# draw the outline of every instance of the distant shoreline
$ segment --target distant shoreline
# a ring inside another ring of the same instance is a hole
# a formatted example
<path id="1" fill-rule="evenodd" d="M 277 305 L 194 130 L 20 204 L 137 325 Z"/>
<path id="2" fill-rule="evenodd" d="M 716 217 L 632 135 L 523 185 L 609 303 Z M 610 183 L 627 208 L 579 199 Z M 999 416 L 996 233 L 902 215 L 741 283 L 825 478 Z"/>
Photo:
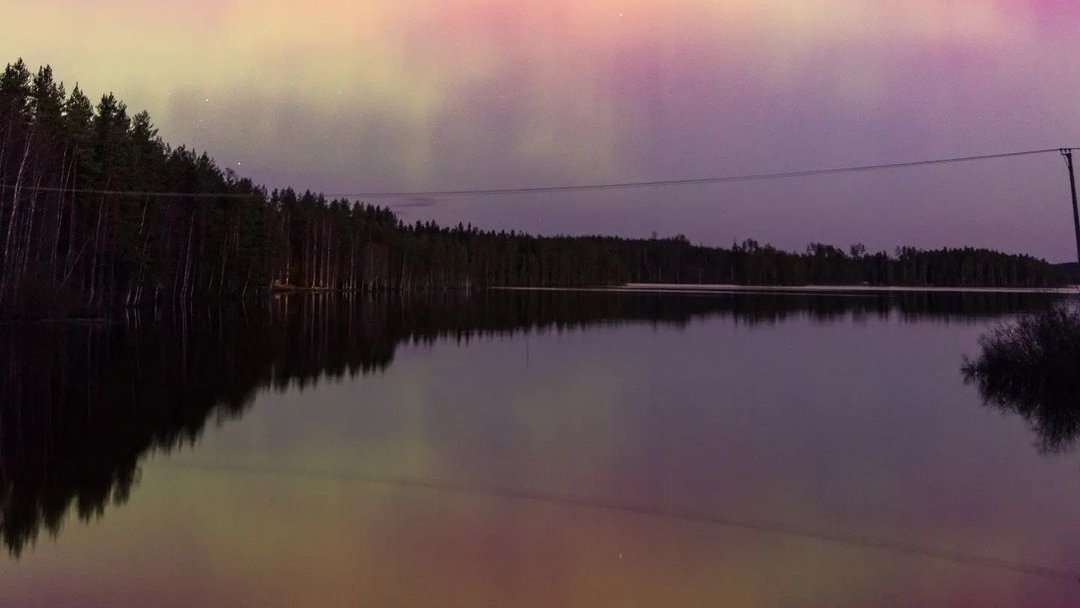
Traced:
<path id="1" fill-rule="evenodd" d="M 649 293 L 772 293 L 792 295 L 805 294 L 846 294 L 931 293 L 995 293 L 1018 294 L 1080 295 L 1080 286 L 1053 288 L 964 287 L 943 287 L 839 285 L 763 286 L 716 284 L 667 284 L 629 283 L 621 286 L 572 288 L 568 287 L 492 287 L 491 289 L 510 291 L 581 291 Z"/>

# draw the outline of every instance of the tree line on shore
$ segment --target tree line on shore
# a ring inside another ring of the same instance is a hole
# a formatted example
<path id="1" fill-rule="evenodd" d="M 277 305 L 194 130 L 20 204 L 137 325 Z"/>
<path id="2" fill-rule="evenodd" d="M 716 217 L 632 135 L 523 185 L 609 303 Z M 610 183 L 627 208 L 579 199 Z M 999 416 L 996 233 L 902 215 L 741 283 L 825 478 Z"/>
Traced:
<path id="1" fill-rule="evenodd" d="M 0 76 L 0 309 L 9 314 L 71 314 L 153 303 L 201 300 L 262 294 L 276 287 L 377 292 L 419 292 L 492 286 L 572 286 L 621 284 L 627 282 L 712 283 L 789 285 L 838 284 L 1046 287 L 1062 281 L 1052 265 L 1032 257 L 971 248 L 927 251 L 904 247 L 892 254 L 867 252 L 860 244 L 846 250 L 816 243 L 797 254 L 748 240 L 728 248 L 696 246 L 683 237 L 640 239 L 599 236 L 541 236 L 430 223 L 404 223 L 390 209 L 288 189 L 270 190 L 219 166 L 206 154 L 164 143 L 146 112 L 133 113 L 111 93 L 94 103 L 77 85 L 68 93 L 47 65 L 33 73 L 22 60 L 8 65 Z"/>

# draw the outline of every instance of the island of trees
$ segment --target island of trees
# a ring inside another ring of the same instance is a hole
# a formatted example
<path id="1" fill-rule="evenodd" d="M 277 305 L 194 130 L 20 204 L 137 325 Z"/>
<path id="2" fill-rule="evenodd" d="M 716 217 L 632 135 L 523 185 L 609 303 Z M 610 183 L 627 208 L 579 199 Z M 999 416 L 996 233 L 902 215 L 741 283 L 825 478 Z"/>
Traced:
<path id="1" fill-rule="evenodd" d="M 388 209 L 289 189 L 269 190 L 218 166 L 205 154 L 163 143 L 146 112 L 134 114 L 111 93 L 94 103 L 77 85 L 69 93 L 48 65 L 32 72 L 22 60 L 8 65 L 0 76 L 0 310 L 7 314 L 71 314 L 156 303 L 248 296 L 279 288 L 397 292 L 415 292 L 495 286 L 578 286 L 649 282 L 793 285 L 820 284 L 1047 287 L 1062 281 L 1052 265 L 1036 258 L 971 248 L 927 251 L 904 247 L 891 254 L 815 244 L 798 254 L 748 240 L 726 249 L 693 245 L 685 237 L 638 239 L 598 236 L 540 236 L 430 223 L 405 224 Z"/>

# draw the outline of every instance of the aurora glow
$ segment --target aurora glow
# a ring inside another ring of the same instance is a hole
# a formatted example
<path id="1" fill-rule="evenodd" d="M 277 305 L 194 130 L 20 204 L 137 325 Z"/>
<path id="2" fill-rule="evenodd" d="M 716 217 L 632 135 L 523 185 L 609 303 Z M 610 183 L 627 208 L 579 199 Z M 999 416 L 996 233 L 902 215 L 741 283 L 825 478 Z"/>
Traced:
<path id="1" fill-rule="evenodd" d="M 980 564 L 740 527 L 644 515 L 595 505 L 649 505 L 677 512 L 687 509 L 737 521 L 775 521 L 781 525 L 1073 570 L 1080 552 L 1074 521 L 1080 505 L 1075 457 L 1044 458 L 1031 443 L 1032 431 L 1018 420 L 982 408 L 975 388 L 963 385 L 956 362 L 984 330 L 981 321 L 856 314 L 825 320 L 807 312 L 760 325 L 722 316 L 695 319 L 688 325 L 620 323 L 400 346 L 386 371 L 355 378 L 324 376 L 318 381 L 260 390 L 243 418 L 209 426 L 193 445 L 147 457 L 131 499 L 85 525 L 70 517 L 56 538 L 43 538 L 16 563 L 0 558 L 0 589 L 5 607 L 108 606 L 117 608 L 215 606 L 564 606 L 790 608 L 1077 606 L 1080 590 L 1073 580 L 1054 580 Z M 580 501 L 526 499 L 527 494 L 580 497 Z"/>
<path id="2" fill-rule="evenodd" d="M 1080 72 L 1068 61 L 1080 39 L 1080 5 L 1066 0 L 687 0 L 676 4 L 659 0 L 398 0 L 285 2 L 280 0 L 101 0 L 0 0 L 2 60 L 23 56 L 31 64 L 51 63 L 69 84 L 76 79 L 94 96 L 112 88 L 135 109 L 149 108 L 168 141 L 208 150 L 223 164 L 267 183 L 329 191 L 489 187 L 684 177 L 916 159 L 1080 144 Z M 797 248 L 810 241 L 865 242 L 872 247 L 978 244 L 1067 260 L 1072 248 L 1064 175 L 1059 160 L 1047 157 L 967 167 L 792 182 L 649 192 L 471 201 L 402 210 L 408 219 L 424 217 L 546 232 L 685 233 L 695 240 L 721 244 L 748 237 Z"/>

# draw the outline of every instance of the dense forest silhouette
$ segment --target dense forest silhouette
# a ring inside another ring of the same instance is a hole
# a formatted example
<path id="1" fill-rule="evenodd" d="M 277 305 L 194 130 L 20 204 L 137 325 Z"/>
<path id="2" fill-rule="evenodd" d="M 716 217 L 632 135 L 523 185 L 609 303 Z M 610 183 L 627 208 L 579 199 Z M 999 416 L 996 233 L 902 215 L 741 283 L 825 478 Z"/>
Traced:
<path id="1" fill-rule="evenodd" d="M 146 112 L 134 114 L 111 93 L 95 103 L 76 85 L 69 94 L 47 65 L 33 73 L 20 59 L 0 73 L 0 312 L 10 316 L 38 317 L 89 314 L 150 303 L 193 301 L 263 294 L 276 287 L 371 292 L 417 293 L 488 286 L 578 286 L 646 282 L 796 285 L 836 284 L 1046 287 L 1061 281 L 1053 266 L 1032 257 L 971 248 L 924 251 L 904 246 L 892 255 L 812 243 L 803 253 L 786 252 L 751 240 L 726 248 L 696 246 L 683 237 L 639 239 L 596 236 L 544 237 L 481 230 L 471 226 L 444 227 L 429 223 L 406 224 L 385 208 L 285 189 L 271 191 L 216 165 L 208 155 L 163 143 Z"/>
<path id="2" fill-rule="evenodd" d="M 711 295 L 707 296 L 572 292 L 484 292 L 467 295 L 458 292 L 403 298 L 358 294 L 296 294 L 219 306 L 186 306 L 173 310 L 133 309 L 113 323 L 0 323 L 0 542 L 16 557 L 44 533 L 58 534 L 70 511 L 85 521 L 102 515 L 109 504 L 125 502 L 137 482 L 140 461 L 149 454 L 171 452 L 195 444 L 208 426 L 244 416 L 259 389 L 279 391 L 383 371 L 392 363 L 398 344 L 445 340 L 463 342 L 483 336 L 566 330 L 603 325 L 650 323 L 683 327 L 701 318 L 720 316 L 750 325 L 773 324 L 796 318 L 822 323 L 865 317 L 948 321 L 1021 310 L 1044 310 L 1049 304 L 1047 298 L 1029 295 L 920 293 L 883 297 Z"/>
<path id="3" fill-rule="evenodd" d="M 963 372 L 966 380 L 976 385 L 987 404 L 1025 419 L 1037 435 L 1039 449 L 1046 453 L 1061 453 L 1073 449 L 1080 438 L 1080 317 L 1080 310 L 1066 306 L 1056 306 L 1051 309 L 1029 314 L 998 326 L 980 339 L 980 354 L 976 359 L 965 362 Z"/>

